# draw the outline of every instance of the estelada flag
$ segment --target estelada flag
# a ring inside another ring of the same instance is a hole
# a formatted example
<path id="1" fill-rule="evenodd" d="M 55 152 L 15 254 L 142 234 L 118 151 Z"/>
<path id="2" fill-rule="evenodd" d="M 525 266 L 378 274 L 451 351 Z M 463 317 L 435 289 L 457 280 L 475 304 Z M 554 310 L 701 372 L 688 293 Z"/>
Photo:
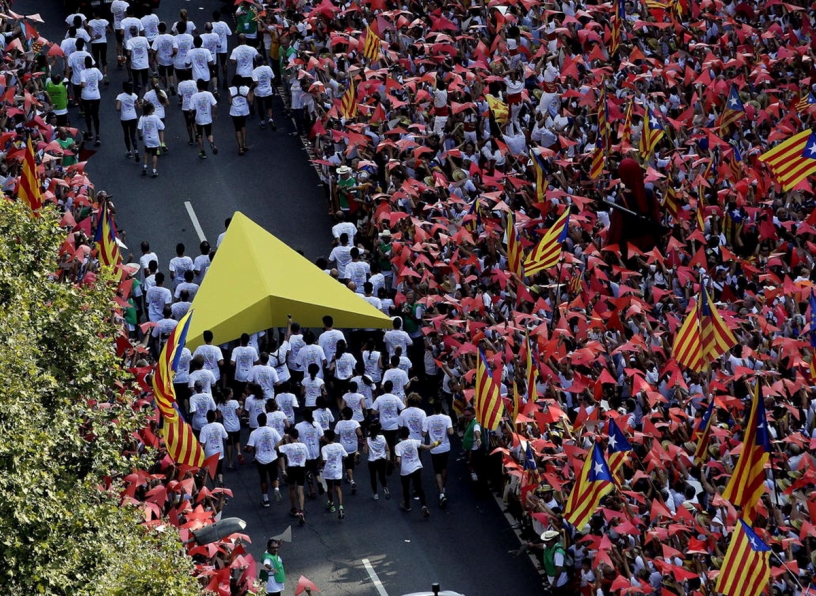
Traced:
<path id="1" fill-rule="evenodd" d="M 36 213 L 42 206 L 42 194 L 37 175 L 37 167 L 34 149 L 29 136 L 27 142 L 17 194 L 18 198 L 24 201 L 28 204 L 32 211 Z"/>
<path id="2" fill-rule="evenodd" d="M 358 109 L 356 95 L 356 89 L 353 78 L 349 77 L 349 85 L 341 99 L 341 114 L 344 118 L 349 119 L 356 117 Z"/>
<path id="3" fill-rule="evenodd" d="M 748 523 L 742 519 L 738 519 L 736 526 L 730 540 L 716 583 L 715 591 L 726 596 L 759 596 L 768 587 L 771 575 L 769 558 L 771 549 L 754 531 Z"/>
<path id="4" fill-rule="evenodd" d="M 476 384 L 474 398 L 477 420 L 482 427 L 488 430 L 497 430 L 504 411 L 499 385 L 493 379 L 484 352 L 480 350 L 477 358 L 476 375 Z"/>
<path id="5" fill-rule="evenodd" d="M 597 510 L 602 498 L 614 488 L 614 484 L 611 472 L 604 457 L 600 445 L 596 442 L 588 455 L 576 480 L 565 507 L 564 518 L 568 521 L 580 532 L 587 524 L 592 516 Z"/>
<path id="6" fill-rule="evenodd" d="M 760 155 L 759 159 L 767 164 L 776 179 L 782 186 L 785 191 L 792 189 L 808 176 L 816 171 L 816 135 L 811 128 L 784 141 L 772 149 Z"/>

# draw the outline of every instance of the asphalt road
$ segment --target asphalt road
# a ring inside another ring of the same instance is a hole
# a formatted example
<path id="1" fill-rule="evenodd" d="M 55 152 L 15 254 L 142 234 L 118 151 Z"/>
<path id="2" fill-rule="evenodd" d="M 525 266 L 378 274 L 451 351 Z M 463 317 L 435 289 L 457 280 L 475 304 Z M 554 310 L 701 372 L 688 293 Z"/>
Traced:
<path id="1" fill-rule="evenodd" d="M 268 537 L 279 533 L 292 523 L 294 540 L 281 550 L 289 580 L 286 594 L 291 594 L 298 577 L 303 573 L 329 595 L 394 596 L 429 588 L 434 581 L 468 596 L 541 593 L 537 572 L 527 558 L 508 554 L 520 545 L 493 498 L 475 498 L 462 463 L 454 461 L 459 452 L 457 440 L 451 463 L 448 510 L 437 509 L 435 485 L 431 471 L 426 468 L 423 482 L 433 511 L 430 519 L 422 519 L 417 502 L 411 514 L 398 510 L 399 478 L 395 475 L 389 480 L 395 499 L 374 501 L 370 498 L 366 465 L 358 467 L 358 494 L 351 497 L 348 485 L 344 486 L 347 516 L 342 522 L 323 508 L 322 501 L 307 501 L 307 524 L 301 529 L 289 516 L 285 487 L 283 505 L 262 509 L 257 474 L 250 464 L 227 474 L 226 483 L 235 493 L 224 514 L 246 519 L 252 543 L 251 551 L 259 560 Z M 239 158 L 223 94 L 214 133 L 221 153 L 200 161 L 196 149 L 187 145 L 182 115 L 174 100 L 168 108 L 166 139 L 171 152 L 159 159 L 159 179 L 141 178 L 140 165 L 127 160 L 114 102 L 126 75 L 111 65 L 111 86 L 102 92 L 102 145 L 86 168 L 96 187 L 112 193 L 118 209 L 117 226 L 128 232 L 125 241 L 137 258 L 139 242 L 147 239 L 165 267 L 179 241 L 187 244 L 189 254 L 196 255 L 199 239 L 186 204 L 190 203 L 206 238 L 214 245 L 225 219 L 238 209 L 310 259 L 330 252 L 330 222 L 322 188 L 299 139 L 288 135 L 295 127 L 282 116 L 280 103 L 275 105 L 279 131 L 259 131 L 256 120 L 249 121 L 250 152 Z M 47 38 L 57 40 L 64 35 L 61 1 L 17 0 L 15 10 L 23 14 L 39 12 L 47 22 L 38 29 Z M 165 0 L 157 14 L 170 25 L 182 7 L 187 8 L 193 21 L 201 27 L 219 3 L 212 0 Z M 367 560 L 382 586 L 375 584 L 363 561 Z M 71 113 L 72 125 L 83 127 L 75 109 Z M 109 45 L 109 62 L 116 58 L 112 39 Z"/>

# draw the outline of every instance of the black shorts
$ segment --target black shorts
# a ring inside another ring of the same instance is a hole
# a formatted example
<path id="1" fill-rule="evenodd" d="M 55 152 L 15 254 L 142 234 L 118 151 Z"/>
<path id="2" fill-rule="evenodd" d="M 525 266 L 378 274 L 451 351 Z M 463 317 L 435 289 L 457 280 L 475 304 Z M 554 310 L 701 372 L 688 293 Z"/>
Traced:
<path id="1" fill-rule="evenodd" d="M 303 487 L 305 484 L 306 467 L 298 466 L 296 467 L 287 467 L 286 471 L 287 477 L 287 483 L 291 486 L 299 486 Z"/>
<path id="2" fill-rule="evenodd" d="M 447 469 L 448 465 L 449 453 L 451 452 L 447 451 L 442 453 L 431 453 L 432 464 L 434 472 L 438 474 Z"/>
<path id="3" fill-rule="evenodd" d="M 246 116 L 231 116 L 233 123 L 235 132 L 242 130 L 241 129 L 245 128 L 246 124 Z"/>
<path id="4" fill-rule="evenodd" d="M 195 127 L 195 110 L 183 110 L 183 113 L 186 123 L 191 126 Z"/>
<path id="5" fill-rule="evenodd" d="M 174 69 L 173 65 L 158 65 L 158 71 L 159 75 L 165 77 L 174 75 Z"/>
<path id="6" fill-rule="evenodd" d="M 217 78 L 218 74 L 217 65 L 217 63 L 213 63 L 212 65 L 209 65 L 209 68 L 210 78 Z"/>
<path id="7" fill-rule="evenodd" d="M 192 69 L 187 69 L 175 68 L 175 70 L 177 81 L 192 80 Z"/>
<path id="8" fill-rule="evenodd" d="M 319 474 L 319 459 L 307 459 L 305 469 L 307 473 L 311 473 L 316 476 Z"/>
<path id="9" fill-rule="evenodd" d="M 330 490 L 336 487 L 339 488 L 342 486 L 342 479 L 325 479 L 326 485 L 328 490 Z"/>
<path id="10" fill-rule="evenodd" d="M 255 461 L 259 474 L 261 482 L 267 482 L 267 476 L 269 482 L 275 482 L 278 477 L 278 462 L 277 459 L 267 464 L 263 464 L 257 461 Z"/>
<path id="11" fill-rule="evenodd" d="M 212 123 L 208 124 L 196 124 L 196 130 L 199 137 L 207 136 L 208 137 L 212 135 Z"/>
<path id="12" fill-rule="evenodd" d="M 229 431 L 228 434 L 227 444 L 232 446 L 236 446 L 240 445 L 240 440 L 241 430 L 237 431 Z"/>
<path id="13" fill-rule="evenodd" d="M 358 456 L 358 452 L 354 451 L 356 452 L 351 453 L 346 457 L 344 459 L 344 470 L 354 470 L 356 465 L 356 461 Z"/>
<path id="14" fill-rule="evenodd" d="M 145 146 L 145 154 L 153 156 L 158 154 L 158 147 L 149 147 Z"/>

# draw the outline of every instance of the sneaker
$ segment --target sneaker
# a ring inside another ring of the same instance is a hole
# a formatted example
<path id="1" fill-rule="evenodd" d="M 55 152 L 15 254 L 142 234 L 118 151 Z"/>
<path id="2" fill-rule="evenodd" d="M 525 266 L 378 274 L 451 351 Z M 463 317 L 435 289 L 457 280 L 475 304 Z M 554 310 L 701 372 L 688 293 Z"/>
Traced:
<path id="1" fill-rule="evenodd" d="M 140 162 L 140 156 L 137 150 L 134 155 L 135 162 L 138 163 Z"/>
<path id="2" fill-rule="evenodd" d="M 97 147 L 101 146 L 101 142 L 100 137 L 98 134 L 95 139 L 95 141 L 94 145 Z"/>
<path id="3" fill-rule="evenodd" d="M 299 513 L 297 509 L 293 507 L 289 510 L 289 513 L 290 517 L 297 517 Z"/>
<path id="4" fill-rule="evenodd" d="M 152 176 L 153 178 L 157 178 L 158 177 L 158 173 L 156 169 L 153 169 L 152 172 Z"/>
<path id="5" fill-rule="evenodd" d="M 326 507 L 330 512 L 334 512 L 336 511 L 336 507 L 333 501 L 327 501 L 326 506 Z"/>
<path id="6" fill-rule="evenodd" d="M 145 165 L 142 170 L 142 176 L 147 176 L 147 166 Z"/>
<path id="7" fill-rule="evenodd" d="M 427 506 L 422 506 L 421 510 L 422 512 L 423 517 L 428 518 L 430 517 L 430 512 Z"/>
<path id="8" fill-rule="evenodd" d="M 277 503 L 281 503 L 282 501 L 282 496 L 279 489 L 275 489 L 274 492 L 274 498 Z"/>
<path id="9" fill-rule="evenodd" d="M 400 508 L 404 511 L 406 512 L 410 512 L 412 509 L 410 505 L 411 504 L 406 504 L 405 502 L 401 502 L 400 504 Z"/>
<path id="10" fill-rule="evenodd" d="M 341 506 L 339 507 L 338 518 L 340 519 L 344 519 L 345 517 L 345 511 L 343 506 Z"/>
<path id="11" fill-rule="evenodd" d="M 218 150 L 217 146 L 213 145 L 211 145 L 211 147 L 213 155 L 217 155 L 219 150 Z"/>
<path id="12" fill-rule="evenodd" d="M 389 489 L 386 487 L 384 487 L 383 490 L 385 499 L 388 500 L 392 499 L 391 498 L 391 495 Z"/>
<path id="13" fill-rule="evenodd" d="M 444 495 L 440 495 L 439 502 L 439 507 L 442 509 L 446 509 L 447 505 L 447 499 L 445 495 L 443 494 Z"/>
<path id="14" fill-rule="evenodd" d="M 478 476 L 474 471 L 473 473 L 472 471 L 471 476 L 472 481 L 477 482 L 478 480 Z"/>
<path id="15" fill-rule="evenodd" d="M 351 493 L 352 495 L 356 495 L 357 490 L 357 486 L 355 481 L 353 479 L 351 482 Z"/>
<path id="16" fill-rule="evenodd" d="M 272 131 L 276 131 L 277 129 L 276 123 L 271 118 L 268 120 L 268 124 L 269 126 Z"/>
<path id="17" fill-rule="evenodd" d="M 379 494 L 375 493 L 372 495 L 372 499 L 376 501 L 377 500 L 379 500 Z"/>
<path id="18" fill-rule="evenodd" d="M 126 158 L 129 159 L 131 159 L 133 157 L 133 153 L 130 151 L 129 150 L 126 154 Z"/>
<path id="19" fill-rule="evenodd" d="M 265 508 L 269 508 L 271 504 L 270 503 L 268 500 L 263 500 L 261 504 L 261 506 Z"/>
<path id="20" fill-rule="evenodd" d="M 302 526 L 305 524 L 305 514 L 303 511 L 299 511 L 297 515 L 299 525 Z"/>
<path id="21" fill-rule="evenodd" d="M 266 122 L 262 120 L 261 120 L 259 124 L 259 128 L 263 130 L 265 130 L 267 127 Z"/>
<path id="22" fill-rule="evenodd" d="M 199 157 L 202 159 L 206 159 L 207 157 L 207 156 L 206 152 L 202 150 L 202 151 L 199 152 Z"/>

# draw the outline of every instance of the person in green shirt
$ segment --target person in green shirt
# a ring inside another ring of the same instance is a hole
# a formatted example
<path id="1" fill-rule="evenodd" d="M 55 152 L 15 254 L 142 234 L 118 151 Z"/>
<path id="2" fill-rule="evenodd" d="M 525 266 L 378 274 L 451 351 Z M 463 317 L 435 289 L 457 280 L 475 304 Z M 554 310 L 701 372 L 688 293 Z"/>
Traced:
<path id="1" fill-rule="evenodd" d="M 78 148 L 74 138 L 68 135 L 68 130 L 64 127 L 60 127 L 58 130 L 57 142 L 63 150 L 67 152 L 62 157 L 62 163 L 63 167 L 67 167 L 77 163 L 77 156 Z"/>
<path id="2" fill-rule="evenodd" d="M 57 117 L 57 126 L 68 126 L 68 90 L 64 80 L 60 75 L 55 75 L 46 81 L 45 90 L 48 102 L 51 104 L 54 113 Z"/>
<path id="3" fill-rule="evenodd" d="M 235 12 L 237 27 L 236 32 L 245 36 L 247 44 L 254 47 L 257 45 L 258 33 L 258 14 L 255 7 L 252 3 L 244 1 Z"/>
<path id="4" fill-rule="evenodd" d="M 266 581 L 266 590 L 267 596 L 280 596 L 285 588 L 285 573 L 282 560 L 278 553 L 280 545 L 280 541 L 273 538 L 268 541 L 267 549 L 262 558 L 262 569 L 259 574 L 259 578 L 263 581 Z"/>

